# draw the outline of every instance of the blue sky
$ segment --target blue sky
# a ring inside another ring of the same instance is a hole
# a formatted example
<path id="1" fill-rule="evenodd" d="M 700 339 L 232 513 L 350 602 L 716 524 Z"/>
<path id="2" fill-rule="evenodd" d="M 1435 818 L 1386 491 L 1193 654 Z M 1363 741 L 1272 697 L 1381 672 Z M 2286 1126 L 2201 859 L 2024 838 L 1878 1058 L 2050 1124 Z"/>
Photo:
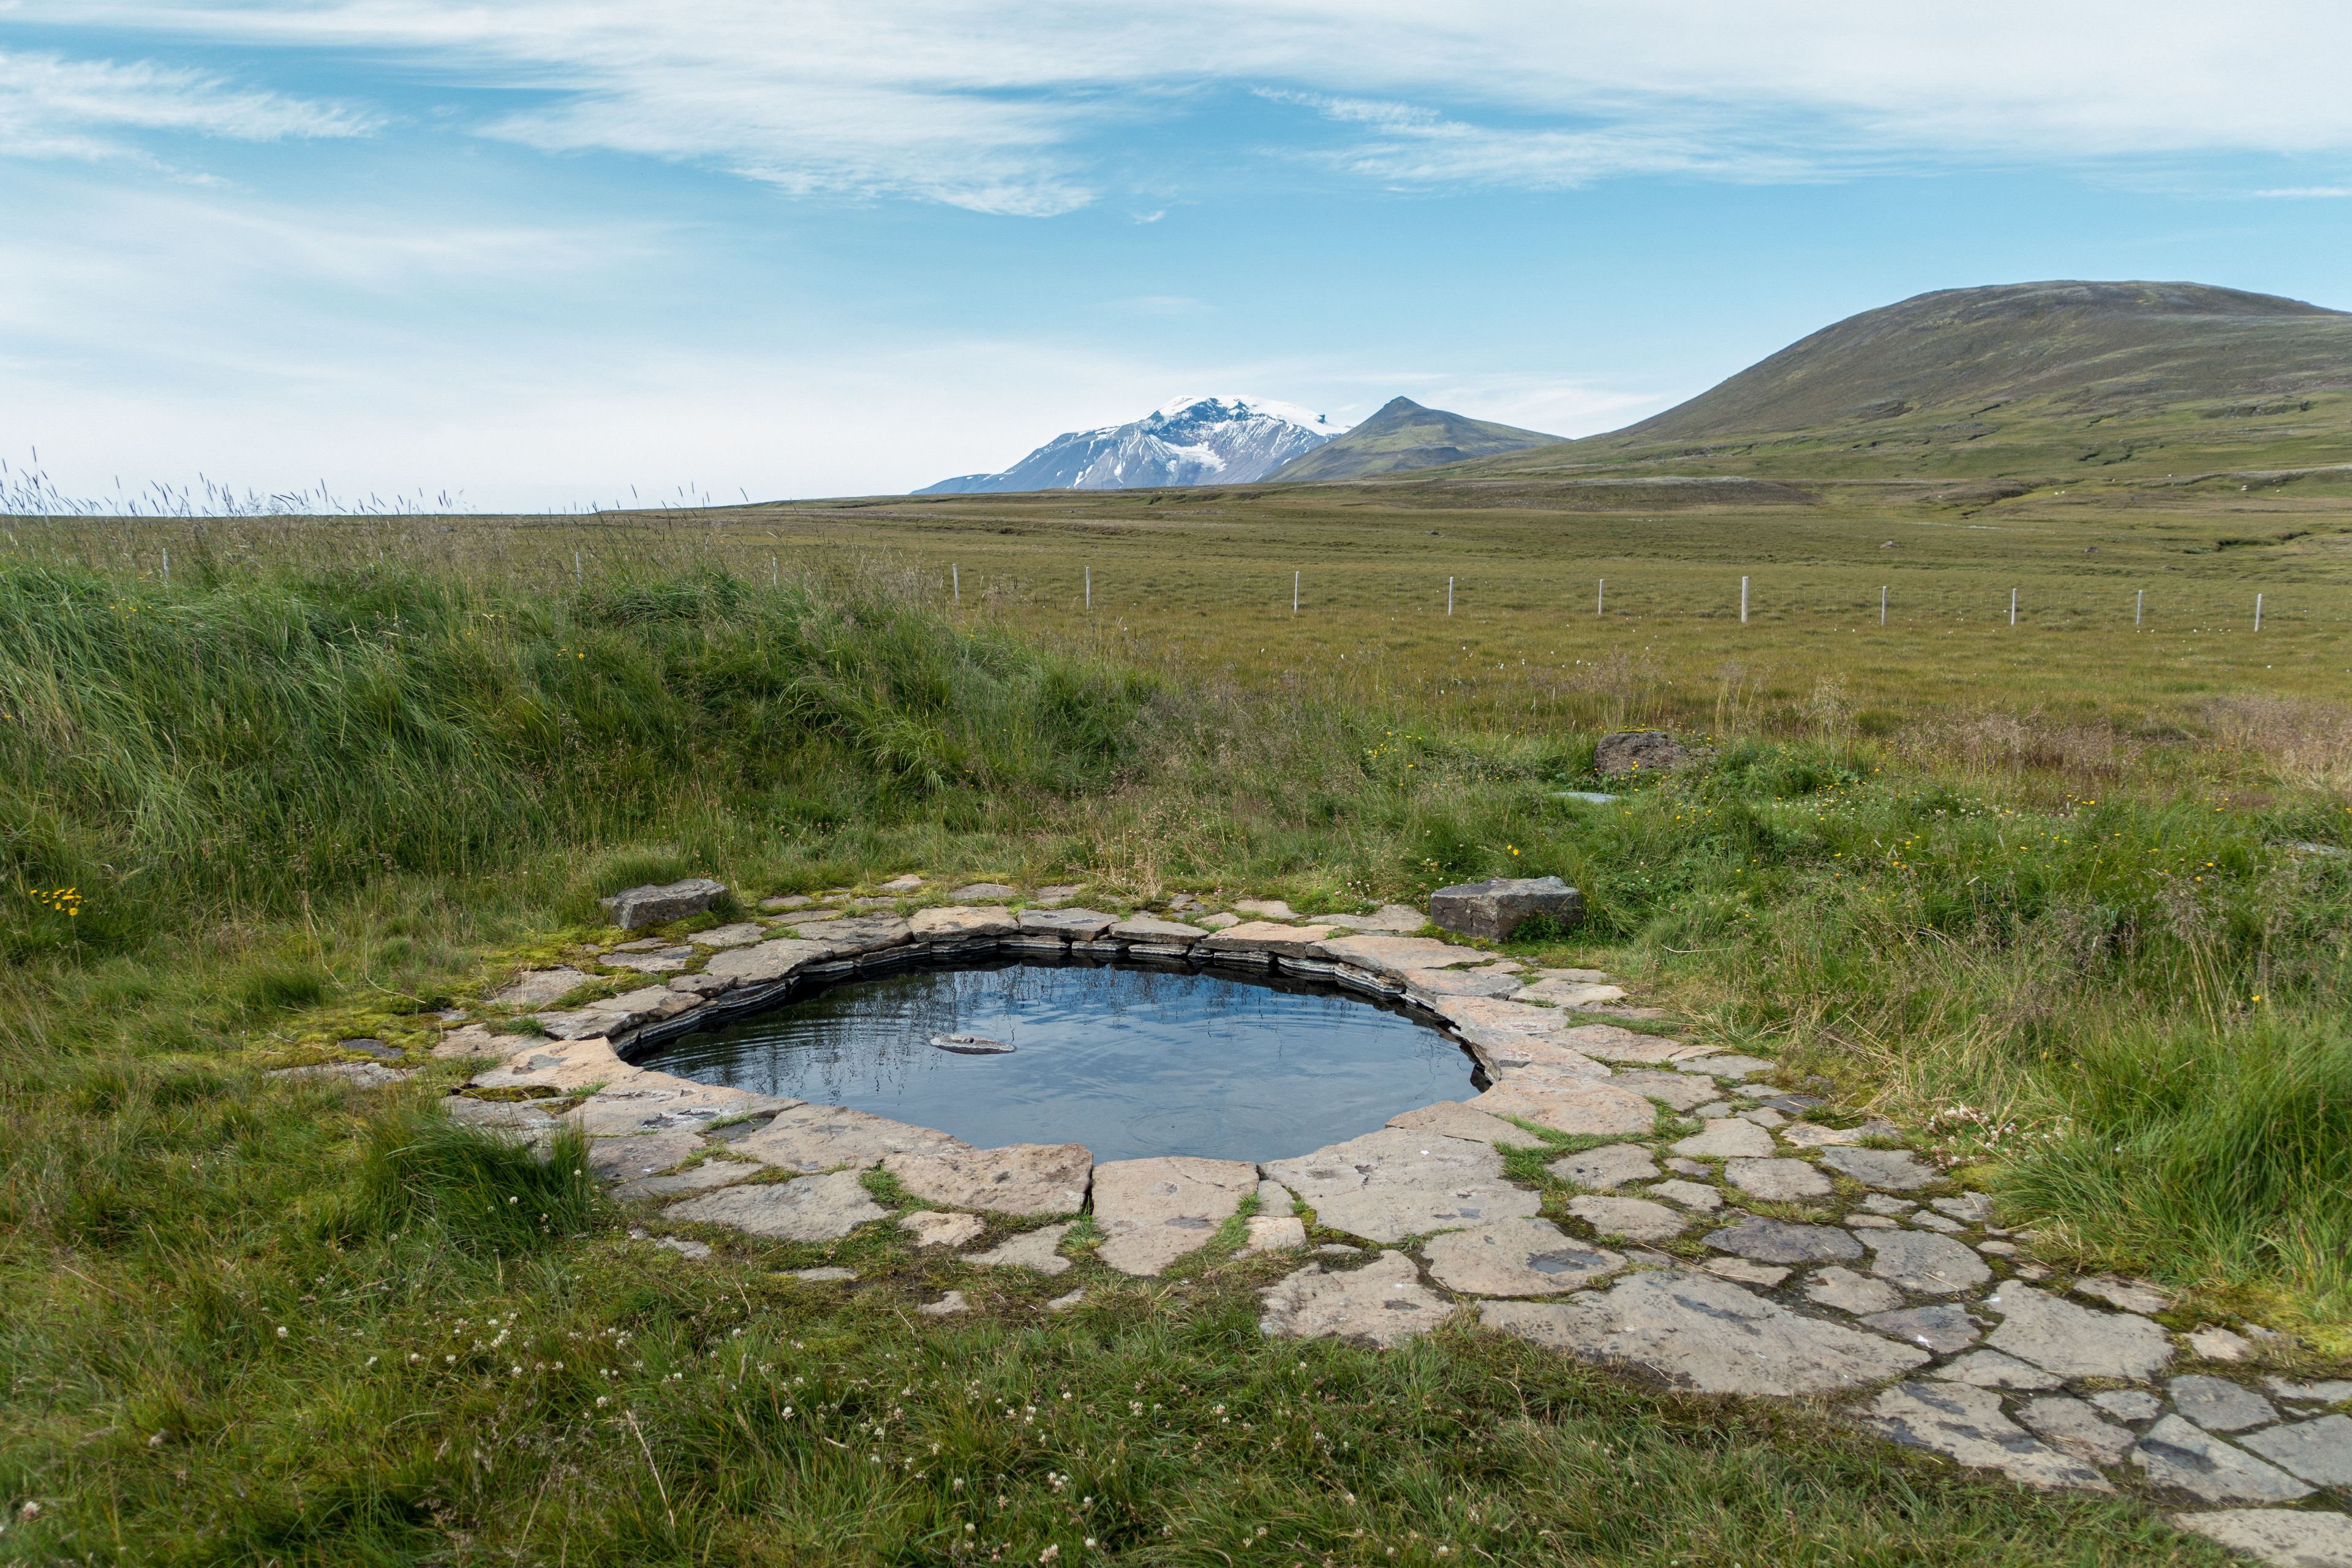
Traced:
<path id="1" fill-rule="evenodd" d="M 1059 431 L 1127 419 L 1186 393 L 1277 397 L 1352 422 L 1394 395 L 1573 436 L 1662 408 L 1837 317 L 1933 288 L 2055 277 L 2191 279 L 2352 307 L 2352 9 L 2338 4 L 1980 4 L 1962 9 L 1687 0 L 1674 6 L 1490 1 L 1031 4 L 318 0 L 175 5 L 0 0 L 0 454 L 82 497 L 206 476 L 241 489 L 452 496 L 505 510 L 704 492 L 720 499 L 891 491 L 1003 465 Z"/>

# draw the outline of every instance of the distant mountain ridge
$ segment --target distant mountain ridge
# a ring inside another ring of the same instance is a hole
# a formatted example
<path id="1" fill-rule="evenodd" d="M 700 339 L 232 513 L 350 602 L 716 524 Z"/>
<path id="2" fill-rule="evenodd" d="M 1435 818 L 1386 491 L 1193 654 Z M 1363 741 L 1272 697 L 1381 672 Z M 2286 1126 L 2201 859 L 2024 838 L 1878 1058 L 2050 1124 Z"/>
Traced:
<path id="1" fill-rule="evenodd" d="M 1351 479 L 1419 469 L 1557 443 L 1561 437 L 1426 407 L 1400 395 L 1351 430 L 1286 463 L 1267 477 L 1280 482 Z"/>
<path id="2" fill-rule="evenodd" d="M 1347 428 L 1320 415 L 1287 404 L 1246 398 L 1209 396 L 1180 398 L 1133 422 L 1058 436 L 1001 472 L 957 476 L 912 493 L 932 494 L 1129 489 L 1254 481 L 1337 437 Z"/>

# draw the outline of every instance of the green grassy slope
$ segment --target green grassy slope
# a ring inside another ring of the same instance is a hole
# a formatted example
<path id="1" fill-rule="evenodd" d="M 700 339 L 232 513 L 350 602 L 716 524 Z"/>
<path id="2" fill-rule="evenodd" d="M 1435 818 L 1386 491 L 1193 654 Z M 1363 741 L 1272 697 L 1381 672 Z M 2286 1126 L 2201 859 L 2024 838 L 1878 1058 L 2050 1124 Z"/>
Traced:
<path id="1" fill-rule="evenodd" d="M 2267 474 L 2352 463 L 2352 315 L 2269 296 L 2190 284 L 2052 282 L 1940 291 L 1864 313 L 1815 332 L 1679 406 L 1618 432 L 1489 459 L 1449 471 L 1467 479 L 1570 477 L 1613 466 L 1809 479 L 1919 477 L 2057 481 L 2075 477 L 2183 479 L 2200 473 Z"/>
<path id="2" fill-rule="evenodd" d="M 1342 437 L 1291 460 L 1267 478 L 1280 481 L 1322 481 L 1356 479 L 1433 467 L 1559 443 L 1559 437 L 1426 407 L 1400 395 Z"/>

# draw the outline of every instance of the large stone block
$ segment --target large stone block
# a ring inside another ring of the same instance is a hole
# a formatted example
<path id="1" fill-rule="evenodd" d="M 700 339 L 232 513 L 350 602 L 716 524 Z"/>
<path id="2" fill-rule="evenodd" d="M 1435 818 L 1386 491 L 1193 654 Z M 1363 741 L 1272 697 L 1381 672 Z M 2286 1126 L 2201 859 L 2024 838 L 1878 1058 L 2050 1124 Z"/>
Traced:
<path id="1" fill-rule="evenodd" d="M 1488 941 L 1506 942 L 1524 921 L 1541 915 L 1568 926 L 1581 918 L 1583 901 L 1580 893 L 1555 876 L 1537 879 L 1497 879 L 1440 889 L 1430 896 L 1431 921 L 1445 929 Z"/>
<path id="2" fill-rule="evenodd" d="M 616 926 L 625 930 L 635 930 L 706 911 L 729 890 L 724 884 L 709 878 L 693 878 L 659 885 L 645 885 L 628 889 L 599 900 Z"/>

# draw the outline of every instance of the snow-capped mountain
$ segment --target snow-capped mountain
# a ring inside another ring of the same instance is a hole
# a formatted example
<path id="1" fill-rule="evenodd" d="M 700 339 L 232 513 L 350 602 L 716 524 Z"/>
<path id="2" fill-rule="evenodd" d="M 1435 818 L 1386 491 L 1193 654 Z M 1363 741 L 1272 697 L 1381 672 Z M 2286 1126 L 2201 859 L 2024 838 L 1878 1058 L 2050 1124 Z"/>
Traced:
<path id="1" fill-rule="evenodd" d="M 1289 404 L 1236 397 L 1188 397 L 1172 402 L 1132 423 L 1061 435 L 1000 473 L 960 476 L 925 488 L 917 494 L 1141 488 L 1255 481 L 1290 459 L 1337 437 L 1348 427 Z"/>

